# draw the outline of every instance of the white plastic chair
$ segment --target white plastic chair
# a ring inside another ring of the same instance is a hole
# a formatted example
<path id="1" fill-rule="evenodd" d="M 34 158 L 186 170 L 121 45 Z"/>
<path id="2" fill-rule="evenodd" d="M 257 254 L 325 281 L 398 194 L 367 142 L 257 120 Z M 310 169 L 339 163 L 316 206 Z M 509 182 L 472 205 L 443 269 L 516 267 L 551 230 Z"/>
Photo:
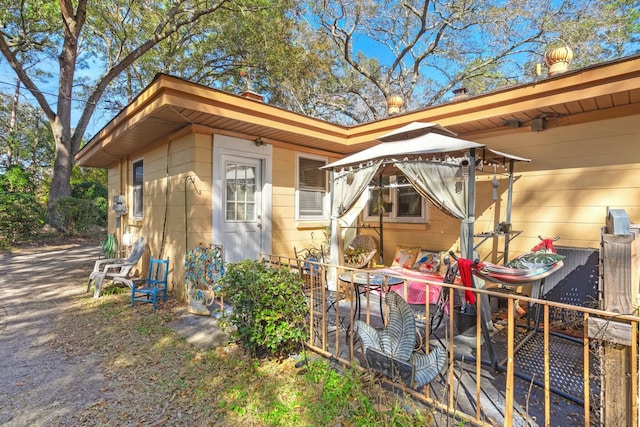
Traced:
<path id="1" fill-rule="evenodd" d="M 105 280 L 128 279 L 132 269 L 134 268 L 142 256 L 145 250 L 146 244 L 145 238 L 141 236 L 135 241 L 130 254 L 126 259 L 115 258 L 96 260 L 94 268 L 89 278 L 87 286 L 87 292 L 89 292 L 93 281 L 95 287 L 93 297 L 97 299 L 100 295 L 102 285 Z"/>

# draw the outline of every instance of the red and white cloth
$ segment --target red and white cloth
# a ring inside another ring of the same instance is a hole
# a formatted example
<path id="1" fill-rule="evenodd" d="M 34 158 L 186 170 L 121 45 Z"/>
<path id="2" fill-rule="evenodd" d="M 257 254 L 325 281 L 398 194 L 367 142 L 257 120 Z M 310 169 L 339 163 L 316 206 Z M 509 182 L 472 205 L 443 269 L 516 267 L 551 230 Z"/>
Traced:
<path id="1" fill-rule="evenodd" d="M 406 298 L 405 295 L 405 283 L 391 286 L 390 290 L 397 293 L 410 304 L 420 304 L 424 305 L 426 302 L 427 291 L 429 295 L 429 302 L 433 304 L 437 303 L 440 294 L 441 286 L 436 284 L 426 283 L 426 281 L 443 283 L 444 275 L 433 273 L 427 273 L 409 269 L 398 266 L 394 266 L 376 270 L 382 274 L 387 274 L 406 278 Z"/>

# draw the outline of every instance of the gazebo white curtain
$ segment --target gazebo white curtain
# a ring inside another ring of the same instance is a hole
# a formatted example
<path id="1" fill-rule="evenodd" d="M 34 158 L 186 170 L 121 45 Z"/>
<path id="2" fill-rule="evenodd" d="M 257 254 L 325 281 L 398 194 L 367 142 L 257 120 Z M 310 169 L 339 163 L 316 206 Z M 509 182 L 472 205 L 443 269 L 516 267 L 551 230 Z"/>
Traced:
<path id="1" fill-rule="evenodd" d="M 439 209 L 458 219 L 463 219 L 467 217 L 467 200 L 468 174 L 464 174 L 460 163 L 461 159 L 448 158 L 442 161 L 407 160 L 395 162 L 395 165 L 406 177 L 419 194 L 429 200 Z"/>
<path id="2" fill-rule="evenodd" d="M 368 163 L 367 165 L 356 168 L 347 168 L 335 173 L 332 182 L 332 216 L 341 217 L 352 208 L 362 193 L 368 186 L 371 180 L 376 173 L 382 161 Z"/>
<path id="3" fill-rule="evenodd" d="M 460 158 L 447 157 L 442 160 L 408 160 L 396 161 L 394 164 L 406 177 L 419 194 L 432 202 L 437 208 L 451 216 L 461 220 L 460 235 L 461 254 L 471 258 L 474 250 L 470 247 L 472 239 L 474 218 L 474 203 L 469 193 L 471 179 L 475 180 L 472 167 L 476 166 L 474 160 L 465 156 Z"/>
<path id="4" fill-rule="evenodd" d="M 370 182 L 380 167 L 382 160 L 374 162 L 370 162 L 362 166 L 351 168 L 345 168 L 338 172 L 332 171 L 331 204 L 331 226 L 330 265 L 340 265 L 342 260 L 343 248 L 340 242 L 341 228 L 340 223 L 340 219 L 346 216 L 347 212 L 356 217 L 359 212 L 350 212 L 349 211 L 355 209 L 362 210 L 363 204 L 356 204 L 363 192 L 367 189 Z M 330 268 L 328 272 L 328 282 L 330 287 L 336 287 L 336 269 Z"/>
<path id="5" fill-rule="evenodd" d="M 475 149 L 483 149 L 483 161 L 485 153 L 494 158 L 511 161 L 510 182 L 512 178 L 514 161 L 529 161 L 529 159 L 517 157 L 486 148 L 483 144 L 456 138 L 454 133 L 437 124 L 431 123 L 413 122 L 378 138 L 379 144 L 346 157 L 323 167 L 332 170 L 332 180 L 334 185 L 332 189 L 333 201 L 331 212 L 331 263 L 337 266 L 341 258 L 341 248 L 339 244 L 339 226 L 338 221 L 356 202 L 382 163 L 395 164 L 420 194 L 433 202 L 439 209 L 452 216 L 461 220 L 460 235 L 461 252 L 464 257 L 472 258 L 475 215 Z M 446 159 L 442 162 L 434 160 L 402 160 L 410 156 L 415 157 L 437 156 Z M 507 220 L 510 216 L 511 185 L 510 184 Z M 337 168 L 354 167 L 353 171 L 344 169 L 337 175 Z M 366 163 L 368 167 L 364 168 L 358 166 Z"/>

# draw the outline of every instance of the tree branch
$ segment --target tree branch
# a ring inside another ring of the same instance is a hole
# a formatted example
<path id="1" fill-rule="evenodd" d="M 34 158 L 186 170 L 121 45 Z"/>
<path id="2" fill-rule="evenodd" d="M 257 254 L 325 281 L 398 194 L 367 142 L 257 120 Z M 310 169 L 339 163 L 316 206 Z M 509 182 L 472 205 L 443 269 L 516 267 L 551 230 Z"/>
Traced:
<path id="1" fill-rule="evenodd" d="M 157 33 L 151 38 L 133 50 L 119 62 L 113 65 L 97 82 L 85 105 L 72 137 L 72 147 L 74 153 L 78 151 L 80 147 L 81 139 L 86 131 L 90 120 L 98 102 L 111 82 L 127 68 L 147 52 L 159 43 L 169 37 L 181 28 L 193 23 L 205 16 L 214 13 L 231 0 L 221 0 L 212 6 L 192 14 L 186 18 L 173 23 L 170 27 L 169 24 L 178 14 L 174 12 L 169 15 L 157 28 L 164 28 L 163 32 Z"/>
<path id="2" fill-rule="evenodd" d="M 55 113 L 48 103 L 42 92 L 38 88 L 37 86 L 29 76 L 24 68 L 23 64 L 17 59 L 7 42 L 4 34 L 0 34 L 0 51 L 7 60 L 9 64 L 21 81 L 27 90 L 32 94 L 47 117 L 48 120 L 53 121 L 57 117 Z"/>

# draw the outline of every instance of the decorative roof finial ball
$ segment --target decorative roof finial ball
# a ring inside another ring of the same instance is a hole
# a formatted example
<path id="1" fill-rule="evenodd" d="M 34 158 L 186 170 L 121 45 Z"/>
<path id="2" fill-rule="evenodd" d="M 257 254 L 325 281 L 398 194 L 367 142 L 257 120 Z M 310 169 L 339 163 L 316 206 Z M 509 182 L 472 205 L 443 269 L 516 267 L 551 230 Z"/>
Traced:
<path id="1" fill-rule="evenodd" d="M 398 95 L 392 95 L 387 99 L 388 109 L 388 113 L 389 115 L 398 114 L 403 104 L 403 98 Z"/>
<path id="2" fill-rule="evenodd" d="M 552 76 L 556 74 L 562 73 L 567 71 L 570 63 L 573 58 L 573 53 L 572 49 L 567 46 L 563 46 L 547 50 L 545 53 L 545 63 L 548 68 L 548 75 Z"/>

